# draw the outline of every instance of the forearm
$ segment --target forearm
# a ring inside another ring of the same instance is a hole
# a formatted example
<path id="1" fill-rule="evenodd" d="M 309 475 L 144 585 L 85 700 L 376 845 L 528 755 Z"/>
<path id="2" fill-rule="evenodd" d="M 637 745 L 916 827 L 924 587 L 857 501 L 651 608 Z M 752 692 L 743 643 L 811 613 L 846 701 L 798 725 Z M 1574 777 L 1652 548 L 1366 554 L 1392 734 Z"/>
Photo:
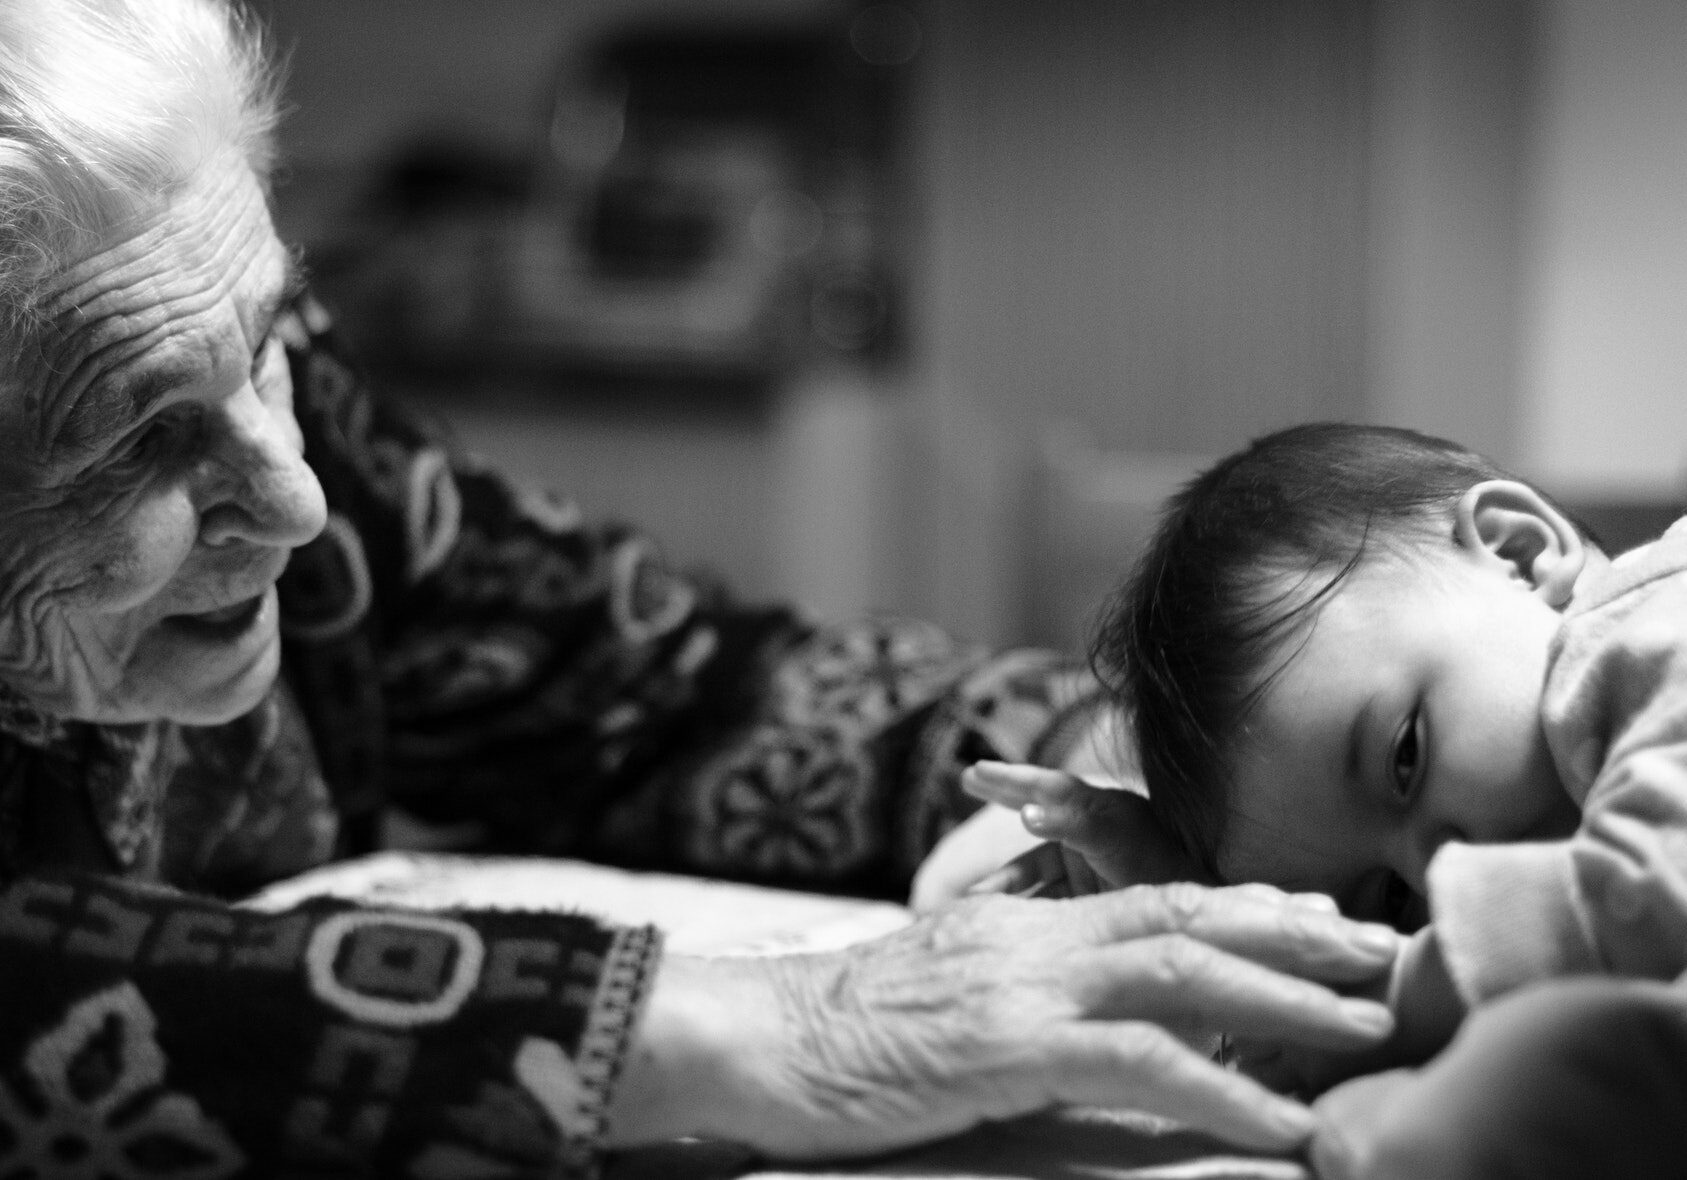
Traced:
<path id="1" fill-rule="evenodd" d="M 778 1158 L 850 1155 L 927 1136 L 889 1126 L 881 1108 L 907 1080 L 846 1066 L 871 1040 L 872 1020 L 855 1011 L 846 954 L 731 958 L 670 957 L 664 962 L 649 996 L 607 1113 L 606 1145 L 617 1149 L 688 1137 L 734 1141 Z"/>
<path id="2" fill-rule="evenodd" d="M 764 1053 L 769 1044 L 776 1043 L 782 1021 L 772 978 L 762 960 L 667 957 L 657 974 L 608 1110 L 606 1141 L 609 1147 L 628 1147 L 692 1136 L 749 1141 L 748 1129 L 741 1125 L 745 1113 L 758 1108 L 757 1098 L 774 1088 Z"/>

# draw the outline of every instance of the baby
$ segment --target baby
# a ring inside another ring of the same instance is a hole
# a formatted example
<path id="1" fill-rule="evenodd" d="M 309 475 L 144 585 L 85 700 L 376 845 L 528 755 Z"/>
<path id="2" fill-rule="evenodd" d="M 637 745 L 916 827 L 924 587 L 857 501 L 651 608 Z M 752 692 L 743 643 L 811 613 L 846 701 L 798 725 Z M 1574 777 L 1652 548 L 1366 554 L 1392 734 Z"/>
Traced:
<path id="1" fill-rule="evenodd" d="M 1540 978 L 1587 973 L 1671 979 L 1687 968 L 1687 521 L 1613 562 L 1550 497 L 1464 447 L 1404 430 L 1327 424 L 1298 427 L 1266 437 L 1200 475 L 1171 500 L 1149 550 L 1103 620 L 1093 658 L 1134 724 L 1150 810 L 1206 877 L 1329 895 L 1348 913 L 1416 931 L 1398 957 L 1389 997 L 1397 1018 L 1396 1057 L 1423 1060 L 1448 1039 L 1471 1006 Z M 1025 772 L 984 766 L 973 773 L 970 789 L 1008 803 L 1027 799 Z M 1091 852 L 1105 843 L 1099 832 L 1078 833 L 1067 820 L 1033 811 L 1044 831 Z"/>

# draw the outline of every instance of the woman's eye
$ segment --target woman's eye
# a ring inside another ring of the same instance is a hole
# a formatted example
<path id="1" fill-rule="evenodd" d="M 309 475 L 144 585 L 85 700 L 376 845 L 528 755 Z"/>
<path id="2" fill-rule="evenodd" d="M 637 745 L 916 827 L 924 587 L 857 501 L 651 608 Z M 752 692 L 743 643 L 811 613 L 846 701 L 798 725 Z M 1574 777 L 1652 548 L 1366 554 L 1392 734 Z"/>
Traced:
<path id="1" fill-rule="evenodd" d="M 202 414 L 197 407 L 184 406 L 155 418 L 119 449 L 113 457 L 112 466 L 123 471 L 141 470 L 168 463 L 186 450 L 197 433 Z"/>
<path id="2" fill-rule="evenodd" d="M 279 337 L 273 332 L 265 338 L 254 354 L 251 369 L 251 376 L 255 381 L 266 368 L 280 350 L 281 346 Z"/>
<path id="3" fill-rule="evenodd" d="M 1418 710 L 1414 709 L 1402 728 L 1396 740 L 1392 751 L 1390 765 L 1391 782 L 1396 794 L 1402 797 L 1409 795 L 1416 780 L 1421 758 Z"/>

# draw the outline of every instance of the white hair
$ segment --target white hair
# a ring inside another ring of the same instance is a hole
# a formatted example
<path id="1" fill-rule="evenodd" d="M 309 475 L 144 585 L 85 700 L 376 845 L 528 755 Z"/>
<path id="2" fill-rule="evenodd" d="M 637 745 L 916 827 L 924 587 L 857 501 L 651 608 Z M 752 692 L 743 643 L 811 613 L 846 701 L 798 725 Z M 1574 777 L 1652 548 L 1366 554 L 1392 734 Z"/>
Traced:
<path id="1" fill-rule="evenodd" d="M 92 249 L 120 222 L 159 207 L 189 183 L 207 162 L 229 151 L 240 153 L 264 183 L 268 179 L 278 107 L 278 83 L 253 19 L 227 0 L 0 0 L 0 363 L 36 330 L 36 305 L 50 276 Z"/>

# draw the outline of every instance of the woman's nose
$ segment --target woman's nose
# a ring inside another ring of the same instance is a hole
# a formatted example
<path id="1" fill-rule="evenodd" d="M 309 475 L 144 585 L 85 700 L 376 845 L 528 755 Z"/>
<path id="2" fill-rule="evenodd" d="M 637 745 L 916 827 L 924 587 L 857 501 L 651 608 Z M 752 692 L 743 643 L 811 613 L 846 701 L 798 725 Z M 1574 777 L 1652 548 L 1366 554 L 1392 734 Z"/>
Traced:
<path id="1" fill-rule="evenodd" d="M 266 406 L 250 386 L 212 411 L 215 436 L 201 494 L 200 540 L 213 546 L 239 541 L 290 549 L 305 544 L 319 533 L 326 522 L 326 507 L 321 485 L 303 458 L 297 424 L 290 410 Z"/>

